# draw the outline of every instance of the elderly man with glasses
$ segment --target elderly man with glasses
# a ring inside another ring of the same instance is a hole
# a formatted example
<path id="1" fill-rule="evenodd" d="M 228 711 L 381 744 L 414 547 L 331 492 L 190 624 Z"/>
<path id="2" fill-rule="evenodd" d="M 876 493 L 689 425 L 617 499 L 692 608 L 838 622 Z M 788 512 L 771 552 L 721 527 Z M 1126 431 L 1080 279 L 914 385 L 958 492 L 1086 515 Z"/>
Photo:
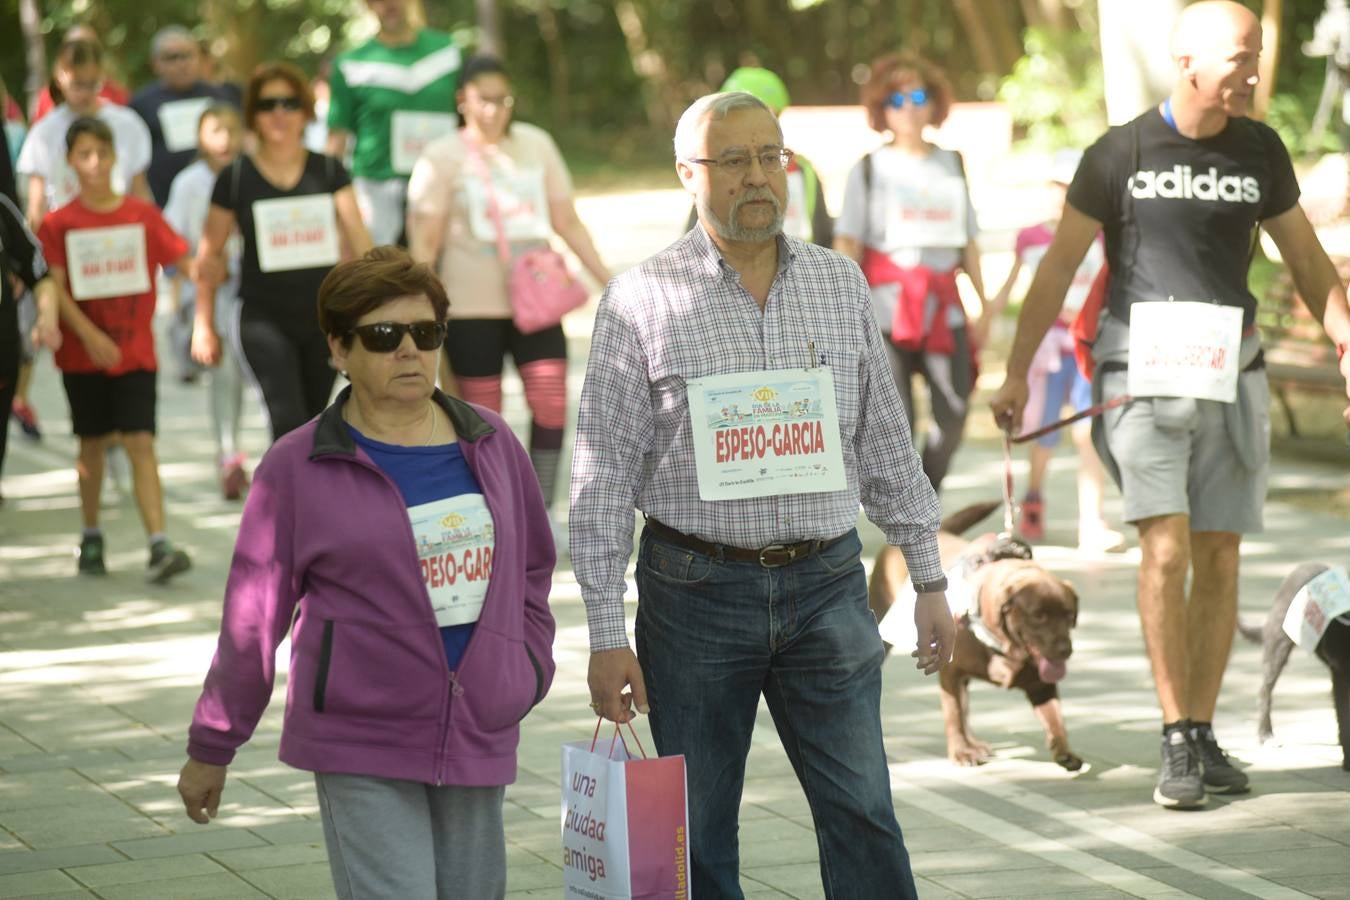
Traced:
<path id="1" fill-rule="evenodd" d="M 572 473 L 571 554 L 587 610 L 592 652 L 588 677 L 593 709 L 617 723 L 648 712 L 659 753 L 687 757 L 692 889 L 695 896 L 740 897 L 737 822 L 747 756 L 762 695 L 810 804 L 819 842 L 822 879 L 827 896 L 914 897 L 914 883 L 891 797 L 879 712 L 883 647 L 870 611 L 856 523 L 859 504 L 903 552 L 916 581 L 917 666 L 930 675 L 950 658 L 953 632 L 936 542 L 938 507 L 911 440 L 861 271 L 831 251 L 782 234 L 788 151 L 773 111 L 751 94 L 730 92 L 702 97 L 683 114 L 675 133 L 676 170 L 698 209 L 698 224 L 675 244 L 610 283 L 600 303 L 582 397 Z M 632 551 L 634 507 L 646 517 L 637 562 L 636 654 L 629 648 L 624 611 L 625 570 Z"/>
<path id="2" fill-rule="evenodd" d="M 157 32 L 152 41 L 152 62 L 157 80 L 139 89 L 131 99 L 130 106 L 146 123 L 152 137 L 152 157 L 147 180 L 157 205 L 165 206 L 173 178 L 196 158 L 199 117 L 212 103 L 225 102 L 237 105 L 237 97 L 225 86 L 203 80 L 201 49 L 189 31 L 181 26 L 170 25 Z"/>

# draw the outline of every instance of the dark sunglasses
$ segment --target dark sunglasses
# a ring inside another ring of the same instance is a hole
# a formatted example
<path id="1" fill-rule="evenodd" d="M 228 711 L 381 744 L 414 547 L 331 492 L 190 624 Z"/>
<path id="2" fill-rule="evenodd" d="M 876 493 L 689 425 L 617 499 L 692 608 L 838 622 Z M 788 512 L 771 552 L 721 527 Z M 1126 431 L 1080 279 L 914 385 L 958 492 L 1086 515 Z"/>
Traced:
<path id="1" fill-rule="evenodd" d="M 292 96 L 285 97 L 268 97 L 260 98 L 256 103 L 256 110 L 260 112 L 269 112 L 279 109 L 290 111 L 298 111 L 303 107 L 299 98 Z"/>
<path id="2" fill-rule="evenodd" d="M 893 109 L 903 109 L 907 104 L 911 104 L 915 107 L 923 107 L 929 100 L 925 89 L 917 89 L 909 92 L 898 91 L 891 94 L 887 100 L 887 106 Z"/>
<path id="3" fill-rule="evenodd" d="M 446 333 L 446 327 L 444 323 L 432 321 L 420 321 L 412 323 L 380 322 L 354 327 L 350 333 L 359 337 L 366 351 L 378 353 L 391 353 L 398 349 L 405 334 L 410 334 L 418 350 L 425 351 L 437 350 L 442 346 Z"/>

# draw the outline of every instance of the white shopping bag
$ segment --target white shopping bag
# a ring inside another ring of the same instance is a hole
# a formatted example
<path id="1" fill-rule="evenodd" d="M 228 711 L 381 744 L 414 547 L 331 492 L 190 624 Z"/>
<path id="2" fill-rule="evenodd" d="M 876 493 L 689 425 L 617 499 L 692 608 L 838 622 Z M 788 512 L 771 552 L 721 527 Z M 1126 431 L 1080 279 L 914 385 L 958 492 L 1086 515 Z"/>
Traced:
<path id="1" fill-rule="evenodd" d="M 616 726 L 614 739 L 596 744 L 600 725 L 592 739 L 562 745 L 562 821 L 565 897 L 592 900 L 685 900 L 689 899 L 688 826 L 684 756 L 632 758 Z"/>

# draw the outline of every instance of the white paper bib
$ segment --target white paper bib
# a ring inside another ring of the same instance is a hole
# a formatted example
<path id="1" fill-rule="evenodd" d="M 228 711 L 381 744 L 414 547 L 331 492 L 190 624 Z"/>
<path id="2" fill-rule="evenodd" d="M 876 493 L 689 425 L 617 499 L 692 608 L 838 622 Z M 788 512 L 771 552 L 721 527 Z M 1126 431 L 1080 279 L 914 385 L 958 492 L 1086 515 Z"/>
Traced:
<path id="1" fill-rule="evenodd" d="M 788 197 L 784 216 L 783 233 L 787 235 L 808 241 L 812 239 L 812 224 L 807 207 L 808 199 L 805 192 L 805 179 L 800 169 L 787 173 Z"/>
<path id="2" fill-rule="evenodd" d="M 395 110 L 391 118 L 391 142 L 390 147 L 392 168 L 400 175 L 407 175 L 411 173 L 425 146 L 432 141 L 456 130 L 456 118 L 448 113 L 439 113 Z"/>
<path id="3" fill-rule="evenodd" d="M 1314 652 L 1323 635 L 1333 620 L 1350 612 L 1350 573 L 1344 568 L 1330 568 L 1307 583 L 1294 597 L 1283 623 L 1283 630 L 1295 644 L 1310 653 Z"/>
<path id="4" fill-rule="evenodd" d="M 332 194 L 316 194 L 298 197 L 287 197 L 256 201 L 252 205 L 260 271 L 272 272 L 312 268 L 337 264 L 339 257 L 336 217 Z"/>
<path id="5" fill-rule="evenodd" d="M 550 237 L 551 229 L 543 171 L 539 169 L 522 169 L 509 173 L 492 172 L 492 192 L 498 206 L 507 242 L 545 240 Z M 495 243 L 497 239 L 497 231 L 488 203 L 488 189 L 478 176 L 464 181 L 468 201 L 470 229 L 475 239 Z"/>
<path id="6" fill-rule="evenodd" d="M 969 241 L 966 218 L 967 205 L 965 181 L 957 176 L 944 176 L 925 181 L 886 183 L 891 195 L 887 198 L 886 247 L 965 247 Z"/>
<path id="7" fill-rule="evenodd" d="M 421 576 L 430 598 L 438 626 L 443 627 L 472 623 L 478 620 L 490 580 L 495 545 L 493 519 L 482 494 L 461 495 L 411 507 L 409 513 L 416 542 Z"/>
<path id="8" fill-rule="evenodd" d="M 767 370 L 691 379 L 687 385 L 700 499 L 709 501 L 846 490 L 847 485 L 833 379 L 828 367 L 808 369 Z"/>
<path id="9" fill-rule="evenodd" d="M 1243 314 L 1241 308 L 1194 301 L 1135 302 L 1130 308 L 1128 391 L 1133 397 L 1187 397 L 1231 403 L 1236 399 Z"/>
<path id="10" fill-rule="evenodd" d="M 212 103 L 212 98 L 202 97 L 172 101 L 161 105 L 157 113 L 165 146 L 171 152 L 179 152 L 196 148 L 198 143 L 199 122 L 202 114 Z"/>
<path id="11" fill-rule="evenodd" d="M 65 237 L 68 272 L 73 299 L 79 301 L 144 294 L 150 290 L 150 275 L 147 260 L 145 228 L 141 223 L 125 225 L 71 230 Z"/>

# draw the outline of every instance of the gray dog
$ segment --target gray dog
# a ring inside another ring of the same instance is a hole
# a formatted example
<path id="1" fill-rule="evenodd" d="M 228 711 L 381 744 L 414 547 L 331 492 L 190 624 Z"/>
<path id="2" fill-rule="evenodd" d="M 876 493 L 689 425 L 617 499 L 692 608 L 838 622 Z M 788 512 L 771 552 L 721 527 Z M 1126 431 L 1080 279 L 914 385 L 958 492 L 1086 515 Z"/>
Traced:
<path id="1" fill-rule="evenodd" d="M 1277 592 L 1274 604 L 1262 627 L 1238 623 L 1239 632 L 1247 639 L 1261 644 L 1263 651 L 1263 675 L 1258 704 L 1259 719 L 1258 736 L 1262 744 L 1274 736 L 1271 721 L 1272 690 L 1295 645 L 1283 629 L 1283 622 L 1295 596 L 1308 582 L 1329 569 L 1328 565 L 1317 563 L 1305 563 L 1296 568 L 1283 582 Z M 1337 717 L 1339 740 L 1342 751 L 1342 768 L 1350 772 L 1350 623 L 1347 616 L 1341 616 L 1330 623 L 1315 649 L 1315 655 L 1331 669 L 1333 701 Z"/>

